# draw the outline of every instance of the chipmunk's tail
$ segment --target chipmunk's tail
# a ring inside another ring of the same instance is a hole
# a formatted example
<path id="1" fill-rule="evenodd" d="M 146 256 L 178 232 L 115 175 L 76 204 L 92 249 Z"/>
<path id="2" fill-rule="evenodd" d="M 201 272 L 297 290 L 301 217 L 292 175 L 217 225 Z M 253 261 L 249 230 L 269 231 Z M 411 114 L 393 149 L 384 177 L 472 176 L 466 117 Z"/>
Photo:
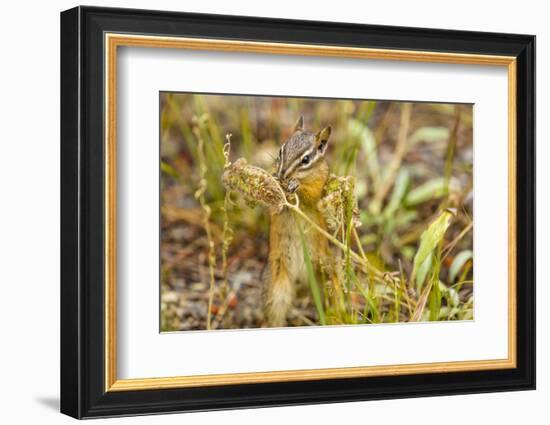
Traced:
<path id="1" fill-rule="evenodd" d="M 264 325 L 268 327 L 284 327 L 287 323 L 287 315 L 292 305 L 294 294 L 294 289 L 291 281 L 288 276 L 280 273 L 274 277 L 271 273 L 270 267 L 266 266 L 263 274 L 264 292 Z"/>

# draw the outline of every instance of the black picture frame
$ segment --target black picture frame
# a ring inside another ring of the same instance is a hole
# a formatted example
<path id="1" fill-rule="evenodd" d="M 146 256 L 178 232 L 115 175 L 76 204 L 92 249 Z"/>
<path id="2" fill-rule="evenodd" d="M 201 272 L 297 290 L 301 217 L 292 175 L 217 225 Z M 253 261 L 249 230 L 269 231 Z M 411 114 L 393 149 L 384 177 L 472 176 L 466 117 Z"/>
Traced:
<path id="1" fill-rule="evenodd" d="M 504 34 L 260 18 L 90 7 L 77 7 L 61 13 L 61 412 L 76 418 L 82 418 L 320 403 L 535 389 L 535 37 L 530 35 Z M 517 62 L 517 367 L 512 369 L 288 382 L 132 391 L 105 392 L 104 291 L 104 154 L 104 32 L 133 33 L 191 37 L 356 47 L 516 56 Z"/>

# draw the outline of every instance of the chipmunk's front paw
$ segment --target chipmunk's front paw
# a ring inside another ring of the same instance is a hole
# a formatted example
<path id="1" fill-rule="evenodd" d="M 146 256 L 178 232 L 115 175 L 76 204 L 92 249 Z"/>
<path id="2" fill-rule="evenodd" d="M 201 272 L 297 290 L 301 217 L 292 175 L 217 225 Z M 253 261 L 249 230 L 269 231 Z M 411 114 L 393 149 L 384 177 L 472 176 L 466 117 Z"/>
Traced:
<path id="1" fill-rule="evenodd" d="M 290 193 L 295 193 L 299 186 L 299 184 L 298 180 L 293 179 L 289 181 L 287 185 L 287 191 Z"/>

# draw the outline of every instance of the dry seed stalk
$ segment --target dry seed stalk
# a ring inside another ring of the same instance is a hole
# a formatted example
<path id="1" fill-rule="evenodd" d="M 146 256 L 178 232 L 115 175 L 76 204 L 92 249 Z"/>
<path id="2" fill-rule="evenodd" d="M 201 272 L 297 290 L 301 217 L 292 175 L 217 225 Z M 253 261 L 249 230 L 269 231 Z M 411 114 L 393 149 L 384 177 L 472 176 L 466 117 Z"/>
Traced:
<path id="1" fill-rule="evenodd" d="M 228 250 L 233 238 L 233 230 L 229 224 L 228 209 L 231 203 L 230 196 L 230 192 L 227 192 L 224 197 L 223 214 L 222 253 L 221 251 L 222 259 L 222 269 L 223 281 L 221 293 L 221 298 L 226 298 L 229 290 L 228 286 L 227 271 L 227 256 Z M 225 160 L 224 169 L 229 167 L 231 164 L 229 159 L 230 153 L 231 134 L 226 134 L 226 138 L 227 142 L 224 146 L 223 155 Z"/>
<path id="2" fill-rule="evenodd" d="M 203 223 L 208 242 L 209 251 L 208 258 L 210 283 L 207 316 L 207 330 L 211 329 L 212 304 L 213 302 L 215 286 L 215 274 L 216 262 L 215 245 L 212 236 L 210 224 L 211 208 L 207 204 L 204 195 L 207 189 L 207 184 L 206 175 L 207 169 L 204 151 L 204 143 L 200 134 L 198 127 L 194 127 L 193 131 L 197 139 L 198 143 L 197 149 L 199 166 L 199 173 L 200 177 L 198 189 L 195 193 L 195 197 L 199 202 L 204 213 Z"/>
<path id="3" fill-rule="evenodd" d="M 228 292 L 227 265 L 227 256 L 228 250 L 233 238 L 233 230 L 229 223 L 228 208 L 230 204 L 230 192 L 227 192 L 224 199 L 224 205 L 222 209 L 223 215 L 222 252 L 221 250 L 222 262 L 222 273 L 223 277 L 222 292 L 221 294 L 222 298 L 226 297 Z"/>

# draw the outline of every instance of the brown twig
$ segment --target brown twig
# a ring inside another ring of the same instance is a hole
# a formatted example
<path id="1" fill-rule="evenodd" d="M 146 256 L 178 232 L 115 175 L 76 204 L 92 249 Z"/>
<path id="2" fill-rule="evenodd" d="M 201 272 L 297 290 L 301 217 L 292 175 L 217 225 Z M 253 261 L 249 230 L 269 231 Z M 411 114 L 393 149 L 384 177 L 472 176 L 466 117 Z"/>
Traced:
<path id="1" fill-rule="evenodd" d="M 428 285 L 425 287 L 419 299 L 415 310 L 411 318 L 410 317 L 410 322 L 416 322 L 421 320 L 423 312 L 427 302 L 428 297 L 432 287 L 432 280 L 430 280 Z"/>
<path id="2" fill-rule="evenodd" d="M 444 254 L 443 253 L 442 262 L 449 255 L 452 250 L 456 245 L 473 227 L 473 222 L 470 222 L 460 233 L 457 237 L 450 242 L 443 250 Z"/>

